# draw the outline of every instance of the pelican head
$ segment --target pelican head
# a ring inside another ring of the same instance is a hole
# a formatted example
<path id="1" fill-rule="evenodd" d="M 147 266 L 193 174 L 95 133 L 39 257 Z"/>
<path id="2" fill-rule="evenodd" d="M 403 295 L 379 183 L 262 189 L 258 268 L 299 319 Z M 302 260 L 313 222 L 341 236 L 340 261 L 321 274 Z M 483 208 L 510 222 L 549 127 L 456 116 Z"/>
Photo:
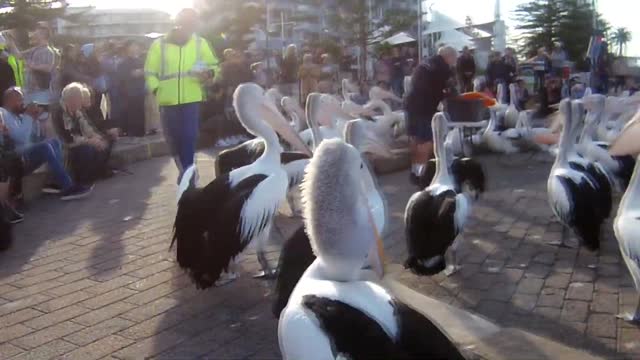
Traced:
<path id="1" fill-rule="evenodd" d="M 305 177 L 301 187 L 304 207 L 303 216 L 306 230 L 309 236 L 313 251 L 323 265 L 324 271 L 329 273 L 333 281 L 350 281 L 358 278 L 360 270 L 371 250 L 376 245 L 377 231 L 366 197 L 366 174 L 368 170 L 359 152 L 352 146 L 339 139 L 330 139 L 322 142 L 307 167 Z"/>
<path id="2" fill-rule="evenodd" d="M 283 110 L 291 119 L 291 125 L 297 133 L 304 130 L 305 125 L 300 113 L 299 112 L 299 107 L 296 102 L 294 98 L 286 96 L 282 98 L 281 102 L 281 106 Z"/>
<path id="3" fill-rule="evenodd" d="M 631 155 L 636 156 L 640 154 L 640 136 L 640 108 L 634 116 L 626 125 L 610 146 L 609 151 L 613 156 Z"/>
<path id="4" fill-rule="evenodd" d="M 241 122 L 248 132 L 257 136 L 265 136 L 261 122 L 263 120 L 274 130 L 279 134 L 296 149 L 310 156 L 312 153 L 297 133 L 293 130 L 288 122 L 277 108 L 276 105 L 260 86 L 254 83 L 245 83 L 238 86 L 234 94 L 234 107 Z"/>

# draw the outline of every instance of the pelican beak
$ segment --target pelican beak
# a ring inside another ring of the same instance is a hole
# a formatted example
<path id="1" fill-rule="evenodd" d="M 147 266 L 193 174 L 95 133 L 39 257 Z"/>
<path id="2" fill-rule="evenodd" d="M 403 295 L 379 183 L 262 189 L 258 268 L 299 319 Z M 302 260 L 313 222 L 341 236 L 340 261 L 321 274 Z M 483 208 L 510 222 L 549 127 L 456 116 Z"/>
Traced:
<path id="1" fill-rule="evenodd" d="M 636 155 L 640 154 L 640 137 L 640 109 L 623 129 L 619 135 L 609 147 L 609 153 L 614 156 L 631 155 Z"/>
<path id="2" fill-rule="evenodd" d="M 370 226 L 372 227 L 375 239 L 375 246 L 373 246 L 369 254 L 370 264 L 378 276 L 382 279 L 384 276 L 384 266 L 385 260 L 384 249 L 384 245 L 373 216 L 369 208 L 367 206 L 367 212 Z"/>
<path id="3" fill-rule="evenodd" d="M 263 102 L 264 116 L 265 121 L 281 136 L 298 151 L 302 152 L 311 157 L 312 153 L 311 151 L 300 137 L 299 134 L 294 131 L 290 124 L 271 101 L 265 98 Z"/>

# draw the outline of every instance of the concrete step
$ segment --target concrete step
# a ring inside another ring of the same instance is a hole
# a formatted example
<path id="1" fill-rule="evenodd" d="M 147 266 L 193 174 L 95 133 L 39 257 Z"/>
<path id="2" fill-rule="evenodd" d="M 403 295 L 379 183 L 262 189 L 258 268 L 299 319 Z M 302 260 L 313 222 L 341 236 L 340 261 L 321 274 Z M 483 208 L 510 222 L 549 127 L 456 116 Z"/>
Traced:
<path id="1" fill-rule="evenodd" d="M 468 359 L 512 360 L 510 359 L 529 360 L 561 359 L 566 360 L 594 360 L 599 358 L 581 350 L 569 347 L 547 338 L 542 337 L 514 328 L 504 328 L 489 321 L 480 316 L 447 304 L 415 291 L 400 282 L 396 276 L 405 270 L 398 263 L 385 266 L 385 277 L 379 282 L 395 296 L 403 302 L 430 319 L 454 341 Z"/>

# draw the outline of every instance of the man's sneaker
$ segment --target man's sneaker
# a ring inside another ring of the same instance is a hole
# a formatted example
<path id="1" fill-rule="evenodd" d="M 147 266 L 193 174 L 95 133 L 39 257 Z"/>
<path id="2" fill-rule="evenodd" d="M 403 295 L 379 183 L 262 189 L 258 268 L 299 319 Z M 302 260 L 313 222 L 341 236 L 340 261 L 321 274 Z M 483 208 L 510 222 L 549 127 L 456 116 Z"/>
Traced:
<path id="1" fill-rule="evenodd" d="M 24 215 L 19 212 L 13 208 L 9 206 L 5 206 L 5 212 L 7 219 L 11 224 L 15 224 L 20 223 L 24 221 Z"/>
<path id="2" fill-rule="evenodd" d="M 78 199 L 83 198 L 87 196 L 91 193 L 93 189 L 93 185 L 91 186 L 75 185 L 62 193 L 61 199 L 65 201 Z"/>
<path id="3" fill-rule="evenodd" d="M 46 185 L 42 188 L 42 192 L 48 194 L 59 194 L 63 191 L 62 190 L 58 185 L 52 184 L 48 184 L 50 185 Z"/>

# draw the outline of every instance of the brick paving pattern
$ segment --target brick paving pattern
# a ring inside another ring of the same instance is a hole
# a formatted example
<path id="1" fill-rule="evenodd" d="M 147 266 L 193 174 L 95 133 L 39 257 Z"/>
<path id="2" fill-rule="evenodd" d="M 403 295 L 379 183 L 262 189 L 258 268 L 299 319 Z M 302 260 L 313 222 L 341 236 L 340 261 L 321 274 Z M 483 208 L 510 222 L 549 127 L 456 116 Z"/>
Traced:
<path id="1" fill-rule="evenodd" d="M 132 166 L 133 175 L 124 175 L 99 183 L 88 200 L 65 203 L 51 197 L 32 203 L 24 223 L 16 227 L 17 238 L 13 248 L 0 256 L 0 359 L 148 359 L 275 359 L 280 357 L 277 342 L 277 322 L 270 313 L 271 283 L 249 277 L 258 267 L 252 254 L 242 257 L 243 277 L 236 282 L 221 288 L 198 292 L 175 264 L 173 254 L 168 249 L 175 208 L 175 166 L 169 158 L 157 158 Z M 636 296 L 609 223 L 604 227 L 602 248 L 598 254 L 579 249 L 561 249 L 544 245 L 546 241 L 560 238 L 561 226 L 553 220 L 546 199 L 546 177 L 551 164 L 542 157 L 523 154 L 509 160 L 504 157 L 487 155 L 481 157 L 490 180 L 489 190 L 476 205 L 459 252 L 462 269 L 451 277 L 418 278 L 409 273 L 402 273 L 401 279 L 417 290 L 451 304 L 476 312 L 501 325 L 515 327 L 606 357 L 640 358 L 640 330 L 615 318 L 619 310 L 628 310 L 635 304 Z M 406 202 L 413 190 L 408 184 L 406 172 L 382 176 L 380 183 L 388 201 L 390 221 L 385 239 L 388 255 L 395 261 L 402 261 L 405 249 L 402 221 Z M 206 154 L 199 154 L 199 166 L 203 181 L 213 176 L 213 162 Z M 296 220 L 279 219 L 279 230 L 285 236 L 295 230 Z M 278 253 L 275 246 L 269 257 L 276 262 Z"/>

